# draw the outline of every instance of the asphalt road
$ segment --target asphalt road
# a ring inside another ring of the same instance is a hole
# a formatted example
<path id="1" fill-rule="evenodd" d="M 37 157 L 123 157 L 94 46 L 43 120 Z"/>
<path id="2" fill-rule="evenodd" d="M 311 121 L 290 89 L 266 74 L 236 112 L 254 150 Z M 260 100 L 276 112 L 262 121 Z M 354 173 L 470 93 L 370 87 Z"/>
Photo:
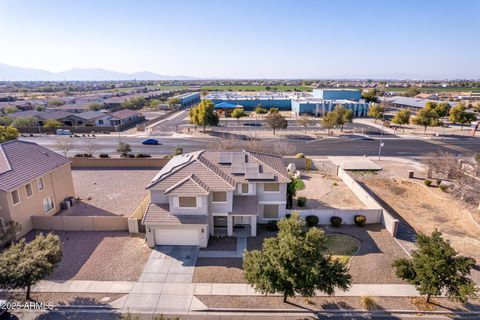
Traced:
<path id="1" fill-rule="evenodd" d="M 71 138 L 75 144 L 75 148 L 69 152 L 69 155 L 85 152 L 82 146 L 91 142 L 95 143 L 98 147 L 96 153 L 114 153 L 120 140 L 131 145 L 133 153 L 147 153 L 153 155 L 164 155 L 172 153 L 178 147 L 182 147 L 185 152 L 213 148 L 215 138 L 188 138 L 156 137 L 162 145 L 155 146 L 151 145 L 142 145 L 141 141 L 146 137 L 119 137 L 114 134 L 108 136 L 99 136 L 95 138 Z M 391 136 L 384 136 L 382 152 L 382 156 L 416 157 L 429 152 L 448 152 L 456 154 L 470 154 L 480 152 L 480 138 L 446 138 L 438 140 L 408 139 Z M 366 140 L 351 136 L 340 138 L 329 138 L 314 140 L 308 140 L 288 139 L 290 143 L 295 146 L 294 152 L 301 152 L 311 156 L 378 156 L 380 143 L 379 137 L 370 140 Z M 27 137 L 21 139 L 38 143 L 54 150 L 58 137 L 52 136 L 42 136 L 40 137 Z M 269 139 L 266 144 L 272 144 L 280 138 Z"/>

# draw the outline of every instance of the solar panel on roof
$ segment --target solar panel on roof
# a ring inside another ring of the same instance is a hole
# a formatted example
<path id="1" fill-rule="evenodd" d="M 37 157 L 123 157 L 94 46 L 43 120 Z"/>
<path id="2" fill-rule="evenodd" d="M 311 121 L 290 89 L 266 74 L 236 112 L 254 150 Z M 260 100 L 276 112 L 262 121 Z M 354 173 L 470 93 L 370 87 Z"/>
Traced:
<path id="1" fill-rule="evenodd" d="M 232 162 L 232 153 L 230 152 L 219 152 L 218 155 L 218 163 L 221 164 L 231 164 Z"/>

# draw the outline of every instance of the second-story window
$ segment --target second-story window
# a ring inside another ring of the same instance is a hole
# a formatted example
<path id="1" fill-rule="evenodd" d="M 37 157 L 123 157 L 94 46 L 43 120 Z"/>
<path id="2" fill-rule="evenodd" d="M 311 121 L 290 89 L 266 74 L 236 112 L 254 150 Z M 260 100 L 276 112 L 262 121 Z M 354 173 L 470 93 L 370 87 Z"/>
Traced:
<path id="1" fill-rule="evenodd" d="M 25 187 L 27 198 L 31 197 L 33 193 L 32 186 L 30 183 L 26 185 L 25 186 Z"/>
<path id="2" fill-rule="evenodd" d="M 20 203 L 20 199 L 18 190 L 15 190 L 11 192 L 11 196 L 13 205 L 15 205 L 19 203 Z"/>
<path id="3" fill-rule="evenodd" d="M 39 177 L 37 180 L 37 189 L 40 191 L 44 189 L 44 182 L 42 177 Z"/>
<path id="4" fill-rule="evenodd" d="M 279 184 L 277 183 L 265 183 L 264 186 L 264 191 L 267 192 L 279 192 L 280 190 Z"/>
<path id="5" fill-rule="evenodd" d="M 227 202 L 227 194 L 224 190 L 223 192 L 213 192 L 212 195 L 214 204 L 215 203 L 223 203 Z"/>
<path id="6" fill-rule="evenodd" d="M 241 193 L 244 194 L 248 194 L 249 192 L 249 184 L 247 183 L 242 183 L 241 186 Z"/>
<path id="7" fill-rule="evenodd" d="M 197 197 L 184 197 L 180 196 L 179 198 L 178 196 L 179 206 L 181 208 L 196 208 L 197 206 Z"/>

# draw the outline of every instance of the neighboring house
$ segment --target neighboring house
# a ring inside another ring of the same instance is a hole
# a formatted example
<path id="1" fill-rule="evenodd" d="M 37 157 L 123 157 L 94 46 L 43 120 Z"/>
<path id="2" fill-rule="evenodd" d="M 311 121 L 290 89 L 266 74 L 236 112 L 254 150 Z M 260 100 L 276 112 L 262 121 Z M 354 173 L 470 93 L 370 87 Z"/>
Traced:
<path id="1" fill-rule="evenodd" d="M 51 106 L 47 108 L 46 107 L 46 111 L 60 111 L 74 113 L 80 113 L 89 111 L 89 107 L 88 104 L 84 103 L 75 103 L 71 104 L 67 104 L 59 106 Z"/>
<path id="2" fill-rule="evenodd" d="M 70 166 L 70 160 L 42 146 L 29 142 L 15 140 L 0 144 L 0 226 L 12 220 L 22 224 L 21 233 L 17 236 L 22 236 L 32 230 L 33 226 L 31 216 L 38 215 L 38 216 L 53 215 L 59 211 L 61 204 L 66 198 L 75 196 Z"/>
<path id="3" fill-rule="evenodd" d="M 95 125 L 95 120 L 101 118 L 105 115 L 105 113 L 98 111 L 86 111 L 86 112 L 72 114 L 72 115 L 68 116 L 68 120 L 72 121 L 71 122 L 71 125 L 76 126 Z"/>
<path id="4" fill-rule="evenodd" d="M 99 118 L 94 121 L 97 126 L 114 126 L 131 123 L 138 122 L 142 116 L 140 112 L 132 110 L 125 109 L 105 114 L 104 116 Z"/>
<path id="5" fill-rule="evenodd" d="M 146 228 L 148 246 L 161 245 L 195 245 L 206 247 L 210 235 L 221 235 L 236 236 L 241 235 L 256 236 L 257 223 L 264 223 L 282 218 L 286 211 L 286 196 L 287 184 L 290 180 L 284 163 L 281 157 L 267 154 L 244 151 L 227 152 L 223 151 L 198 151 L 173 157 L 160 171 L 146 188 L 150 191 L 151 201 L 144 215 L 143 222 Z"/>

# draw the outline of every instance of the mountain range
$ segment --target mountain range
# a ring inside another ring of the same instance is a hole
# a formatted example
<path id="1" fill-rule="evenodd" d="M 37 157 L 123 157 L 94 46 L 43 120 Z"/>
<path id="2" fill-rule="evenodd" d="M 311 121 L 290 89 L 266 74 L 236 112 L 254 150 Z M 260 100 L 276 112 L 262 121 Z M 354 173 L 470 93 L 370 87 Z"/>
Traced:
<path id="1" fill-rule="evenodd" d="M 75 68 L 65 71 L 57 73 L 39 69 L 18 67 L 0 63 L 0 81 L 76 81 L 97 81 L 120 80 L 194 80 L 198 78 L 188 76 L 178 75 L 174 76 L 158 74 L 148 71 L 144 71 L 133 73 L 125 73 L 108 70 L 100 68 Z"/>

